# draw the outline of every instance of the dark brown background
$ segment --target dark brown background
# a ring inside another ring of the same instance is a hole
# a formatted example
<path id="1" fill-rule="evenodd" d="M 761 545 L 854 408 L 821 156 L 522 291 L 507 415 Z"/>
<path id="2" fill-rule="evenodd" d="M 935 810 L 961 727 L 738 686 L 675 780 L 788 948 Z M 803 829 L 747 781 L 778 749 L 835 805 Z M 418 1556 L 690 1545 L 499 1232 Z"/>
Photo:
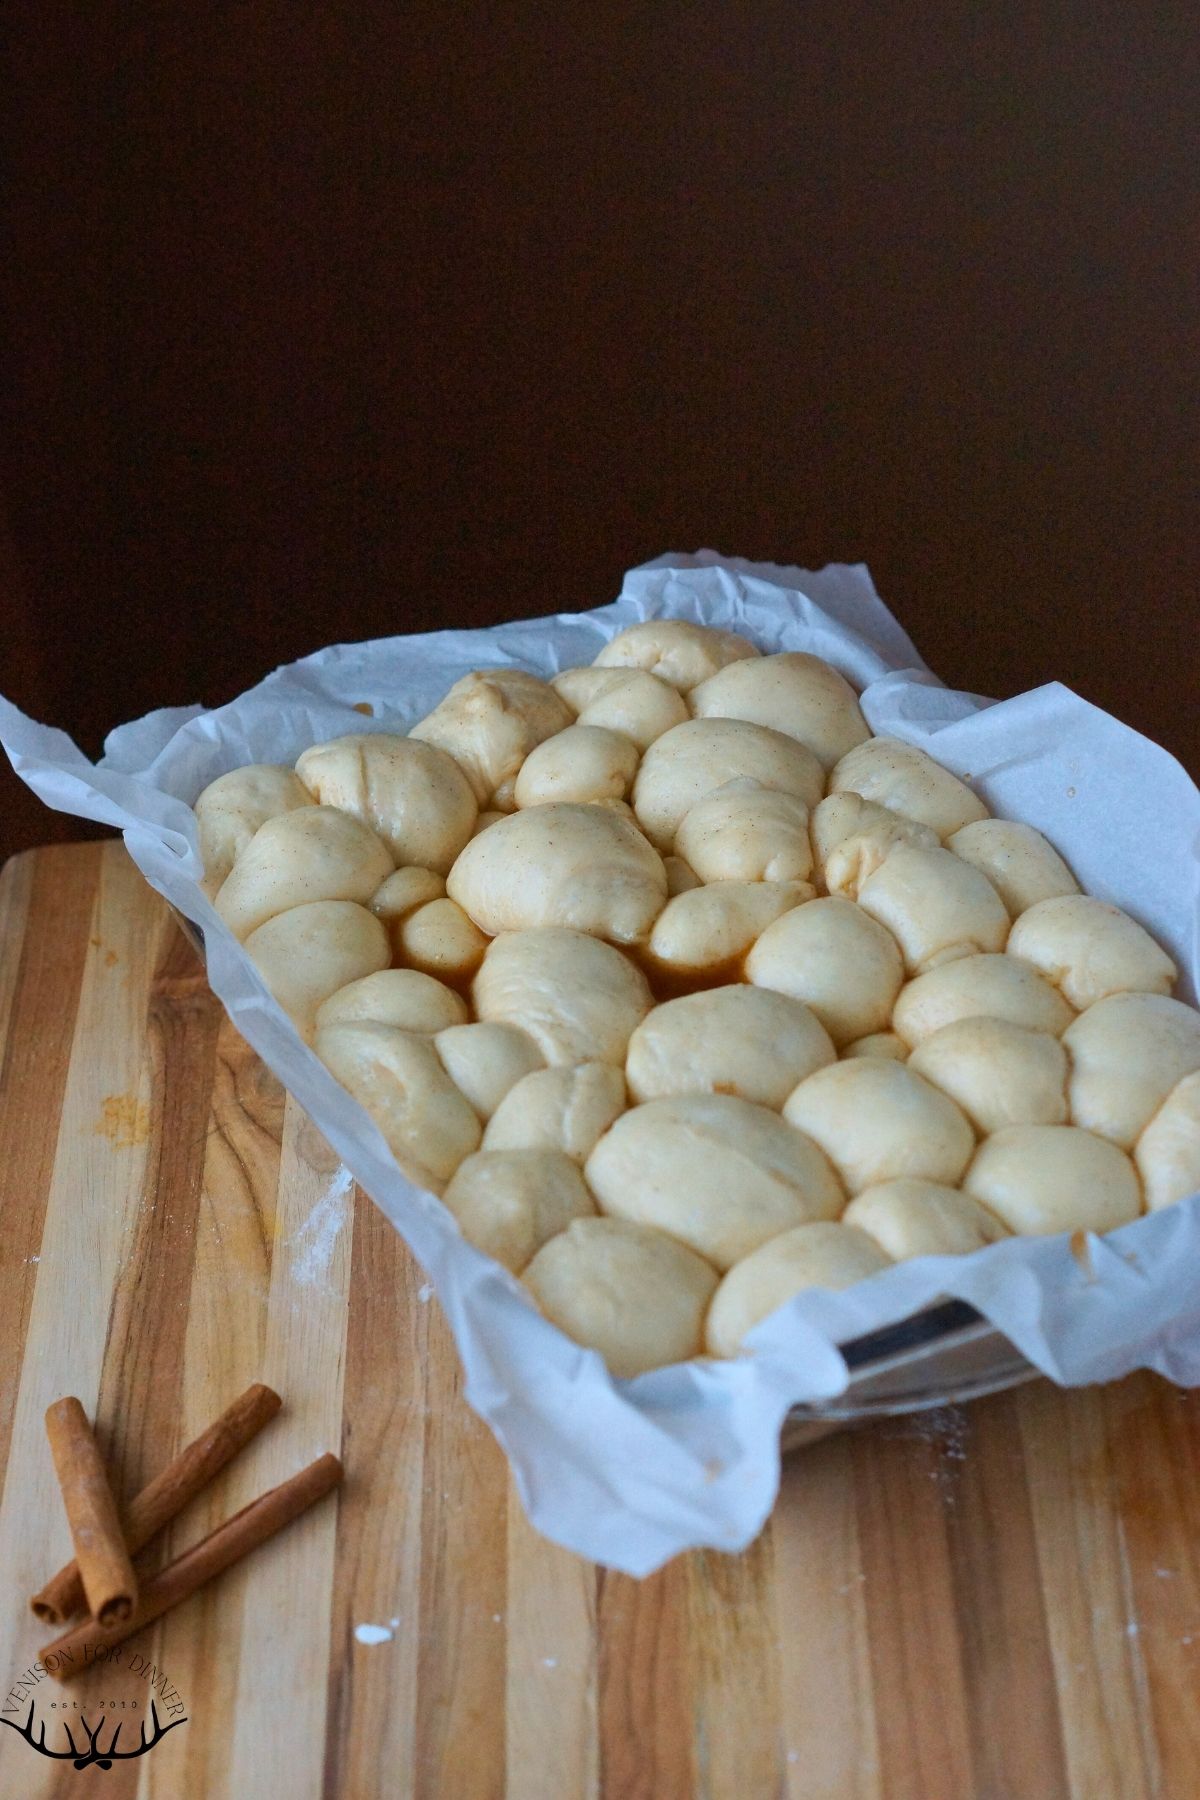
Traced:
<path id="1" fill-rule="evenodd" d="M 934 666 L 952 682 L 1002 694 L 1057 675 L 1200 765 L 1196 688 L 1200 378 L 1200 33 L 1193 4 L 1023 0 L 1001 7 L 865 0 L 513 7 L 389 0 L 85 7 L 13 0 L 7 10 L 2 375 L 4 691 L 97 749 L 105 728 L 160 703 L 225 699 L 271 666 L 330 640 L 595 604 L 612 596 L 623 568 L 663 549 L 700 546 L 800 562 L 863 557 Z M 72 829 L 24 799 L 6 770 L 0 792 L 7 848 Z"/>

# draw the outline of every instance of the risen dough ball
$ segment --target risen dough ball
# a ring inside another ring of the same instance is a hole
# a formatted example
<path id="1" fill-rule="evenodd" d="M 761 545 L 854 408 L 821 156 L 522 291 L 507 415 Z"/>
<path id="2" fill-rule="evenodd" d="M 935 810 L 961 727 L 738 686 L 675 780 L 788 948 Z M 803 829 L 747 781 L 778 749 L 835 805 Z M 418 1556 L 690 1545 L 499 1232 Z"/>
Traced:
<path id="1" fill-rule="evenodd" d="M 664 862 L 668 884 L 668 896 L 672 898 L 679 894 L 689 891 L 701 885 L 700 879 L 687 863 L 680 856 L 666 856 Z"/>
<path id="2" fill-rule="evenodd" d="M 414 1034 L 431 1034 L 466 1021 L 468 1008 L 461 996 L 427 974 L 413 970 L 385 968 L 337 989 L 319 1008 L 316 1017 L 318 1028 L 337 1023 L 372 1021 L 387 1024 Z"/>
<path id="3" fill-rule="evenodd" d="M 577 931 L 545 929 L 501 935 L 490 945 L 471 989 L 478 1018 L 513 1024 L 529 1032 L 548 1065 L 600 1060 L 623 1068 L 629 1036 L 652 1005 L 650 989 L 642 972 L 612 946 Z"/>
<path id="4" fill-rule="evenodd" d="M 508 816 L 505 812 L 494 810 L 480 811 L 472 837 L 477 836 L 494 824 Z"/>
<path id="5" fill-rule="evenodd" d="M 450 981 L 461 981 L 473 975 L 480 965 L 489 940 L 454 900 L 441 897 L 421 906 L 396 923 L 393 929 L 393 943 L 396 953 L 408 966 Z"/>
<path id="6" fill-rule="evenodd" d="M 459 1166 L 442 1196 L 445 1204 L 455 1217 L 465 1238 L 518 1276 L 544 1244 L 568 1227 L 572 1220 L 595 1216 L 595 1206 L 575 1163 L 554 1149 L 484 1150 L 467 1157 Z"/>
<path id="7" fill-rule="evenodd" d="M 991 1016 L 1059 1037 L 1075 1015 L 1056 990 L 1030 967 L 1009 954 L 979 954 L 941 965 L 906 984 L 895 1003 L 893 1028 L 911 1047 L 957 1019 Z"/>
<path id="8" fill-rule="evenodd" d="M 792 794 L 768 790 L 743 779 L 727 784 L 691 808 L 681 820 L 675 839 L 676 849 L 703 882 L 748 881 L 784 882 L 807 879 L 812 869 L 812 853 L 808 829 L 808 807 Z"/>
<path id="9" fill-rule="evenodd" d="M 327 806 L 310 806 L 270 819 L 259 828 L 221 887 L 215 899 L 216 910 L 237 937 L 243 938 L 280 912 L 309 903 L 328 900 L 368 902 L 392 868 L 391 855 L 376 834 L 352 816 Z"/>
<path id="10" fill-rule="evenodd" d="M 511 1088 L 527 1074 L 543 1066 L 541 1054 L 527 1033 L 514 1026 L 484 1022 L 451 1025 L 437 1034 L 434 1041 L 436 1050 L 445 1069 L 481 1119 L 488 1121 Z"/>
<path id="11" fill-rule="evenodd" d="M 465 1157 L 478 1147 L 482 1130 L 478 1117 L 446 1072 L 429 1037 L 413 1035 L 379 1022 L 330 1024 L 317 1032 L 315 1049 L 323 1062 L 373 1119 L 403 1171 L 421 1185 L 437 1193 Z"/>
<path id="12" fill-rule="evenodd" d="M 875 871 L 898 842 L 924 849 L 939 848 L 938 836 L 930 828 L 850 792 L 828 795 L 816 808 L 811 819 L 811 836 L 818 867 L 829 893 L 857 897 L 861 883 Z"/>
<path id="13" fill-rule="evenodd" d="M 1005 906 L 985 876 L 944 849 L 921 849 L 901 843 L 894 846 L 877 869 L 860 886 L 857 903 L 889 930 L 901 947 L 908 973 L 916 975 L 933 967 L 972 954 L 1002 951 L 1011 924 Z"/>
<path id="14" fill-rule="evenodd" d="M 555 1149 L 582 1165 L 599 1139 L 626 1107 L 625 1080 L 620 1070 L 608 1063 L 592 1062 L 539 1070 L 524 1077 L 506 1094 L 486 1128 L 484 1149 Z"/>
<path id="15" fill-rule="evenodd" d="M 1062 1038 L 1073 1063 L 1068 1088 L 1072 1122 L 1130 1149 L 1181 1078 L 1200 1070 L 1200 1011 L 1160 994 L 1119 993 L 1097 1002 L 1074 1021 Z"/>
<path id="16" fill-rule="evenodd" d="M 805 883 L 736 882 L 726 881 L 689 890 L 668 901 L 651 931 L 649 950 L 654 962 L 681 975 L 703 976 L 740 963 L 762 931 L 775 920 L 811 897 L 812 889 Z"/>
<path id="17" fill-rule="evenodd" d="M 908 1065 L 956 1101 L 983 1135 L 1016 1124 L 1064 1124 L 1068 1122 L 1066 1090 L 1068 1059 L 1059 1039 L 1045 1032 L 1033 1031 L 1004 1019 L 984 1016 L 960 1019 L 933 1033 L 913 1050 Z"/>
<path id="18" fill-rule="evenodd" d="M 877 1183 L 904 1177 L 917 1177 L 954 1186 L 961 1178 L 976 1145 L 969 1122 L 955 1103 L 905 1064 L 884 1058 L 866 1057 L 835 1063 L 804 1079 L 784 1104 L 783 1117 L 822 1148 L 852 1196 Z"/>
<path id="19" fill-rule="evenodd" d="M 810 749 L 826 769 L 871 735 L 852 687 L 836 669 L 817 657 L 801 652 L 785 652 L 730 664 L 691 691 L 690 704 L 694 716 L 740 719 L 766 726 L 793 737 Z"/>
<path id="20" fill-rule="evenodd" d="M 894 1032 L 879 1032 L 870 1034 L 846 1044 L 841 1053 L 843 1058 L 874 1056 L 904 1062 L 909 1055 L 908 1046 Z"/>
<path id="21" fill-rule="evenodd" d="M 1079 887 L 1065 862 L 1040 832 L 1025 823 L 989 818 L 965 826 L 947 839 L 947 848 L 970 863 L 992 882 L 1013 919 L 1041 900 L 1077 893 Z"/>
<path id="22" fill-rule="evenodd" d="M 316 1010 L 328 997 L 347 984 L 386 968 L 391 956 L 384 927 L 363 907 L 348 901 L 324 901 L 297 906 L 270 919 L 247 936 L 244 946 L 271 992 L 305 1039 L 311 1038 Z"/>
<path id="23" fill-rule="evenodd" d="M 724 1093 L 777 1109 L 803 1077 L 834 1060 L 836 1052 L 825 1030 L 807 1006 L 782 994 L 743 985 L 728 985 L 681 997 L 656 1007 L 631 1036 L 625 1074 L 635 1101 L 689 1093 Z"/>
<path id="24" fill-rule="evenodd" d="M 586 802 L 607 799 L 624 799 L 638 767 L 638 750 L 628 738 L 606 728 L 578 723 L 541 742 L 528 756 L 515 779 L 514 796 L 518 809 L 554 802 Z"/>
<path id="25" fill-rule="evenodd" d="M 1135 1158 L 1143 1183 L 1148 1210 L 1156 1210 L 1200 1192 L 1200 1072 L 1185 1077 L 1173 1091 L 1143 1133 L 1136 1147 Z"/>
<path id="26" fill-rule="evenodd" d="M 761 934 L 747 958 L 746 973 L 752 984 L 786 993 L 810 1006 L 837 1045 L 886 1029 L 904 976 L 900 951 L 890 933 L 850 900 L 823 897 L 791 911 Z"/>
<path id="27" fill-rule="evenodd" d="M 724 1277 L 711 1304 L 706 1325 L 706 1346 L 712 1355 L 725 1358 L 736 1357 L 750 1331 L 798 1293 L 807 1289 L 842 1290 L 889 1267 L 889 1259 L 870 1236 L 853 1226 L 837 1223 L 812 1223 L 793 1228 L 771 1239 L 738 1263 Z"/>
<path id="28" fill-rule="evenodd" d="M 655 741 L 644 754 L 633 788 L 633 808 L 644 831 L 663 853 L 671 852 L 682 817 L 706 797 L 735 779 L 748 778 L 762 788 L 796 796 L 810 809 L 821 798 L 825 774 L 815 756 L 792 738 L 760 726 L 733 720 L 700 720 L 684 722 Z"/>
<path id="29" fill-rule="evenodd" d="M 971 822 L 988 817 L 987 808 L 966 785 L 921 749 L 891 737 L 874 737 L 853 749 L 838 762 L 829 779 L 830 793 L 851 791 L 932 828 L 942 840 Z"/>
<path id="30" fill-rule="evenodd" d="M 453 758 L 431 745 L 389 733 L 347 736 L 311 747 L 297 759 L 296 773 L 321 804 L 336 807 L 359 818 L 386 844 L 396 863 L 417 865 L 445 875 L 476 824 L 477 808 L 469 782 Z"/>
<path id="31" fill-rule="evenodd" d="M 278 815 L 314 804 L 311 795 L 292 770 L 278 765 L 255 764 L 228 771 L 208 785 L 197 798 L 194 808 L 198 827 L 199 850 L 203 864 L 203 888 L 212 897 L 261 825 Z"/>
<path id="32" fill-rule="evenodd" d="M 1078 1229 L 1102 1233 L 1135 1219 L 1141 1211 L 1141 1193 L 1132 1161 L 1113 1144 L 1085 1130 L 1071 1126 L 1026 1125 L 1007 1128 L 984 1140 L 962 1184 L 1017 1235 L 1049 1235 Z"/>
<path id="33" fill-rule="evenodd" d="M 551 685 L 577 716 L 580 724 L 599 726 L 626 736 L 641 752 L 666 731 L 689 718 L 688 709 L 679 692 L 657 676 L 640 669 L 590 668 L 569 669 L 552 679 Z"/>
<path id="34" fill-rule="evenodd" d="M 478 804 L 507 812 L 514 808 L 513 787 L 517 773 L 533 747 L 573 722 L 569 708 L 547 683 L 520 669 L 499 668 L 468 674 L 455 683 L 437 707 L 411 730 L 410 738 L 433 744 L 453 757 L 467 777 Z"/>
<path id="35" fill-rule="evenodd" d="M 1082 894 L 1042 900 L 1024 912 L 1013 925 L 1007 951 L 1036 968 L 1061 991 L 1073 1006 L 1081 1010 L 1118 991 L 1168 994 L 1178 975 L 1174 964 L 1145 929 L 1117 907 Z"/>
<path id="36" fill-rule="evenodd" d="M 829 1163 L 816 1145 L 767 1109 L 728 1095 L 690 1095 L 651 1101 L 624 1113 L 595 1147 L 586 1163 L 586 1178 L 603 1211 L 613 1216 L 655 1226 L 688 1244 L 720 1269 L 726 1269 L 766 1240 L 796 1224 L 837 1217 L 845 1198 Z"/>
<path id="37" fill-rule="evenodd" d="M 604 647 L 594 661 L 597 668 L 623 667 L 644 669 L 685 694 L 730 663 L 760 655 L 754 645 L 739 635 L 674 619 L 659 619 L 637 623 L 618 634 Z"/>
<path id="38" fill-rule="evenodd" d="M 1000 1221 L 968 1194 L 954 1188 L 922 1180 L 902 1179 L 876 1185 L 857 1196 L 843 1213 L 843 1224 L 864 1230 L 896 1262 L 923 1255 L 966 1255 L 1008 1235 Z"/>
<path id="39" fill-rule="evenodd" d="M 658 1231 L 613 1219 L 580 1219 L 542 1247 L 522 1278 L 545 1317 L 580 1345 L 599 1351 L 615 1378 L 626 1379 L 655 1368 L 687 1360 L 701 1353 L 703 1320 L 717 1280 L 716 1272 L 699 1256 Z"/>
<path id="40" fill-rule="evenodd" d="M 444 896 L 446 891 L 445 879 L 431 870 L 418 867 L 403 867 L 395 870 L 382 884 L 371 898 L 370 910 L 390 925 L 395 921 L 401 920 L 419 907 Z"/>

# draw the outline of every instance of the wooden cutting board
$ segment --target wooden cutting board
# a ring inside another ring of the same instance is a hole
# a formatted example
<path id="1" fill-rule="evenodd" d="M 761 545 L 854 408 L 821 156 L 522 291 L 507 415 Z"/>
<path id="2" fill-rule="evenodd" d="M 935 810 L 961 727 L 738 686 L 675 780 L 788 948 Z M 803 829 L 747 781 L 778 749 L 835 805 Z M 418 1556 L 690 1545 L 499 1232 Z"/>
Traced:
<path id="1" fill-rule="evenodd" d="M 65 1691 L 46 1679 L 33 1692 L 51 1747 L 64 1743 L 58 1701 L 146 1705 L 152 1677 L 179 1692 L 189 1720 L 144 1757 L 80 1772 L 0 1730 L 0 1795 L 216 1800 L 423 1795 L 445 1800 L 790 1796 L 826 1800 L 1192 1800 L 1200 1785 L 1200 1401 L 1148 1376 L 1065 1396 L 1043 1382 L 963 1408 L 884 1421 L 815 1444 L 790 1458 L 772 1523 L 746 1555 L 691 1554 L 642 1583 L 600 1570 L 541 1540 L 525 1522 L 497 1446 L 463 1403 L 454 1348 L 419 1269 L 365 1195 L 345 1189 L 326 1145 L 224 1019 L 192 951 L 116 842 L 41 850 L 11 860 L 0 875 L 0 1452 L 0 1686 L 18 1682 L 44 1640 L 25 1600 L 69 1547 L 40 1419 L 50 1399 L 74 1391 L 94 1411 L 122 1491 L 133 1490 L 255 1378 L 282 1391 L 287 1409 L 170 1531 L 172 1553 L 324 1449 L 340 1450 L 348 1475 L 340 1494 L 128 1646 L 125 1664 Z"/>

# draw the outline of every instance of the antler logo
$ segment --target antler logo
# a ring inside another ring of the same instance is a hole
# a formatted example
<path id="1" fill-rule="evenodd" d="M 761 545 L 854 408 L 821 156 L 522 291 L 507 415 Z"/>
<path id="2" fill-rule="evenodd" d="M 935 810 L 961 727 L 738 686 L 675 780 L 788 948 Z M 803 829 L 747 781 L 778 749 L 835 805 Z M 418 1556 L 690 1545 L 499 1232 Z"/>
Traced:
<path id="1" fill-rule="evenodd" d="M 150 1703 L 152 1734 L 147 1737 L 144 1719 L 139 1724 L 140 1740 L 137 1748 L 117 1749 L 123 1722 L 116 1722 L 108 1748 L 102 1748 L 99 1741 L 106 1722 L 103 1716 L 93 1731 L 85 1716 L 81 1716 L 80 1725 L 87 1739 L 87 1749 L 82 1749 L 76 1743 L 69 1724 L 62 1721 L 70 1749 L 55 1750 L 46 1746 L 46 1721 L 36 1719 L 36 1702 L 31 1700 L 29 1712 L 23 1727 L 0 1714 L 0 1722 L 10 1725 L 38 1754 L 54 1760 L 72 1760 L 75 1769 L 80 1770 L 94 1766 L 109 1771 L 115 1762 L 134 1759 L 148 1753 L 176 1726 L 188 1722 L 184 1716 L 163 1727 L 160 1723 L 154 1702 Z M 40 1725 L 40 1735 L 34 1736 L 35 1725 Z"/>

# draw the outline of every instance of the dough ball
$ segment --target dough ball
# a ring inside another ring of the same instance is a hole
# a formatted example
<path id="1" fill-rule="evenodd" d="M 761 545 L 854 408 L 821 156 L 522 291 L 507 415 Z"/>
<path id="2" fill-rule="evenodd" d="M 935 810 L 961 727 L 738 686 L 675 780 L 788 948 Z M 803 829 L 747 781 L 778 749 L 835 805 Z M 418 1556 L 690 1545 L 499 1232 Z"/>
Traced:
<path id="1" fill-rule="evenodd" d="M 903 979 L 903 966 L 899 948 L 891 934 L 854 903 L 842 898 L 821 898 L 789 912 L 762 932 L 747 958 L 746 973 L 752 984 L 791 995 L 809 1005 L 837 1045 L 887 1029 Z"/>
<path id="2" fill-rule="evenodd" d="M 431 1034 L 463 1023 L 468 1017 L 466 1002 L 456 993 L 429 975 L 414 970 L 385 968 L 341 987 L 322 1003 L 315 1016 L 318 1027 L 340 1023 L 373 1021 L 418 1034 Z"/>
<path id="3" fill-rule="evenodd" d="M 712 1355 L 728 1359 L 737 1355 L 750 1331 L 796 1295 L 805 1289 L 841 1290 L 889 1267 L 889 1259 L 870 1236 L 853 1226 L 837 1223 L 804 1224 L 778 1235 L 737 1263 L 724 1277 L 711 1304 L 706 1325 L 706 1345 Z"/>
<path id="4" fill-rule="evenodd" d="M 828 892 L 856 899 L 862 882 L 880 866 L 895 845 L 904 842 L 921 849 L 939 849 L 939 838 L 930 828 L 850 792 L 829 795 L 815 808 L 811 822 L 811 838 L 818 868 Z"/>
<path id="5" fill-rule="evenodd" d="M 634 826 L 606 807 L 563 804 L 534 806 L 505 819 L 468 844 L 449 875 L 447 892 L 488 935 L 557 926 L 624 943 L 644 941 L 666 902 L 667 879 L 661 858 Z"/>
<path id="6" fill-rule="evenodd" d="M 1127 1148 L 1131 1148 L 1180 1079 L 1200 1069 L 1200 1011 L 1160 994 L 1118 993 L 1096 1003 L 1074 1021 L 1062 1038 L 1073 1063 L 1068 1089 L 1072 1122 Z"/>
<path id="7" fill-rule="evenodd" d="M 1143 1133 L 1136 1147 L 1135 1160 L 1143 1182 L 1147 1209 L 1156 1210 L 1200 1192 L 1200 1072 L 1185 1077 L 1172 1092 Z"/>
<path id="8" fill-rule="evenodd" d="M 471 672 L 456 682 L 436 708 L 410 730 L 409 738 L 433 744 L 453 757 L 465 774 L 479 806 L 510 813 L 514 805 L 513 788 L 518 771 L 535 746 L 572 723 L 571 710 L 545 681 L 514 667 Z"/>
<path id="9" fill-rule="evenodd" d="M 480 812 L 472 836 L 477 836 L 494 824 L 505 818 L 509 814 L 496 810 L 486 810 Z"/>
<path id="10" fill-rule="evenodd" d="M 594 666 L 604 668 L 621 667 L 642 669 L 660 678 L 685 694 L 727 665 L 741 659 L 757 658 L 759 653 L 753 644 L 739 635 L 675 619 L 660 618 L 637 623 L 616 635 L 597 655 Z"/>
<path id="11" fill-rule="evenodd" d="M 640 753 L 666 731 L 689 718 L 688 708 L 677 689 L 657 676 L 640 669 L 590 667 L 566 670 L 552 680 L 551 685 L 576 715 L 580 724 L 602 727 L 629 737 Z"/>
<path id="12" fill-rule="evenodd" d="M 957 1019 L 990 1016 L 1060 1037 L 1075 1015 L 1058 992 L 1028 965 L 1007 954 L 977 954 L 938 966 L 905 985 L 896 1001 L 892 1027 L 911 1047 Z"/>
<path id="13" fill-rule="evenodd" d="M 716 1272 L 700 1257 L 659 1231 L 615 1219 L 578 1219 L 539 1250 L 522 1278 L 544 1316 L 577 1343 L 600 1352 L 613 1376 L 624 1380 L 658 1367 L 683 1362 L 701 1353 L 704 1316 L 717 1281 Z"/>
<path id="14" fill-rule="evenodd" d="M 814 1143 L 784 1123 L 775 1112 L 729 1095 L 690 1095 L 650 1101 L 623 1114 L 593 1149 L 584 1169 L 589 1186 L 606 1214 L 659 1228 L 686 1243 L 720 1269 L 726 1269 L 769 1238 L 797 1224 L 837 1217 L 845 1204 L 843 1192 L 827 1160 Z"/>
<path id="15" fill-rule="evenodd" d="M 1025 823 L 989 818 L 965 826 L 948 838 L 946 847 L 978 869 L 993 884 L 1013 919 L 1041 900 L 1078 893 L 1078 886 L 1068 866 L 1040 832 Z"/>
<path id="16" fill-rule="evenodd" d="M 1115 992 L 1169 993 L 1178 975 L 1174 964 L 1145 929 L 1120 909 L 1087 895 L 1077 894 L 1040 901 L 1026 911 L 1014 923 L 1007 948 L 1010 955 L 1029 963 L 1057 987 L 1074 1007 L 1082 1011 Z"/>
<path id="17" fill-rule="evenodd" d="M 429 1037 L 414 1035 L 375 1021 L 333 1023 L 317 1031 L 315 1051 L 333 1075 L 374 1120 L 403 1172 L 418 1184 L 437 1194 L 466 1156 L 478 1147 L 481 1135 L 479 1118 L 446 1072 Z"/>
<path id="18" fill-rule="evenodd" d="M 729 664 L 691 691 L 690 704 L 694 717 L 742 719 L 792 736 L 811 750 L 826 769 L 871 735 L 853 688 L 835 668 L 817 657 L 801 652 L 784 652 Z"/>
<path id="19" fill-rule="evenodd" d="M 480 965 L 489 940 L 454 900 L 446 897 L 430 901 L 395 923 L 392 939 L 395 953 L 408 966 L 452 982 L 460 982 L 472 976 Z"/>
<path id="20" fill-rule="evenodd" d="M 880 1032 L 870 1034 L 846 1044 L 841 1053 L 843 1058 L 852 1058 L 866 1056 L 875 1056 L 902 1062 L 906 1060 L 909 1054 L 908 1046 L 894 1032 Z"/>
<path id="21" fill-rule="evenodd" d="M 446 887 L 444 878 L 431 870 L 413 866 L 396 869 L 381 885 L 371 899 L 369 909 L 390 926 L 422 906 L 445 895 Z"/>
<path id="22" fill-rule="evenodd" d="M 894 845 L 878 868 L 860 885 L 857 903 L 889 931 L 900 945 L 908 972 L 914 975 L 967 955 L 1003 951 L 1011 922 L 1003 903 L 985 876 L 944 849 L 920 849 L 904 843 Z"/>
<path id="23" fill-rule="evenodd" d="M 803 801 L 790 794 L 764 789 L 751 782 L 739 779 L 712 793 L 685 814 L 676 833 L 676 849 L 703 882 L 744 881 L 786 882 L 807 880 L 812 870 L 812 853 L 808 829 L 808 809 Z"/>
<path id="24" fill-rule="evenodd" d="M 444 875 L 472 834 L 478 811 L 469 782 L 453 758 L 437 747 L 393 734 L 365 734 L 344 737 L 311 747 L 298 758 L 295 772 L 322 805 L 334 806 L 364 822 L 386 844 L 395 863 L 421 866 Z"/>
<path id="25" fill-rule="evenodd" d="M 243 939 L 272 917 L 289 909 L 317 901 L 338 900 L 368 903 L 393 866 L 390 854 L 376 834 L 352 816 L 328 806 L 310 806 L 270 819 L 259 828 L 219 890 L 215 902 L 216 910 L 236 936 Z"/>
<path id="26" fill-rule="evenodd" d="M 775 1109 L 780 1109 L 791 1090 L 807 1075 L 835 1059 L 836 1052 L 825 1030 L 807 1006 L 783 994 L 744 985 L 727 985 L 676 998 L 656 1007 L 631 1035 L 626 1064 L 626 1080 L 635 1101 L 692 1093 L 726 1093 Z"/>
<path id="27" fill-rule="evenodd" d="M 514 1026 L 485 1022 L 453 1024 L 438 1032 L 434 1040 L 435 1048 L 444 1068 L 482 1120 L 489 1120 L 510 1089 L 526 1075 L 543 1066 L 542 1058 L 530 1035 Z"/>
<path id="28" fill-rule="evenodd" d="M 922 1180 L 900 1179 L 872 1186 L 853 1199 L 843 1215 L 843 1224 L 864 1230 L 892 1260 L 899 1261 L 925 1255 L 966 1255 L 1008 1235 L 1002 1223 L 968 1194 L 954 1188 Z"/>
<path id="29" fill-rule="evenodd" d="M 914 1049 L 907 1065 L 955 1100 L 982 1135 L 1016 1124 L 1064 1124 L 1068 1122 L 1066 1087 L 1069 1064 L 1066 1053 L 1057 1037 L 997 1018 L 984 1016 L 960 1019 L 931 1034 Z"/>
<path id="30" fill-rule="evenodd" d="M 875 737 L 851 750 L 833 769 L 829 783 L 830 793 L 850 791 L 928 826 L 943 840 L 969 823 L 989 817 L 983 802 L 961 781 L 920 748 L 890 737 Z"/>
<path id="31" fill-rule="evenodd" d="M 391 957 L 385 929 L 364 907 L 348 901 L 323 901 L 297 906 L 266 921 L 246 937 L 244 946 L 272 994 L 306 1040 L 311 1039 L 316 1011 L 327 998 L 346 985 L 385 968 Z"/>
<path id="32" fill-rule="evenodd" d="M 624 799 L 636 773 L 639 759 L 636 747 L 628 738 L 600 726 L 576 724 L 543 741 L 529 754 L 516 777 L 514 796 L 518 809 L 555 802 L 585 803 L 605 799 Z"/>
<path id="33" fill-rule="evenodd" d="M 629 1036 L 653 1004 L 650 989 L 642 972 L 612 946 L 579 932 L 551 928 L 501 935 L 490 945 L 471 989 L 478 1018 L 515 1025 L 530 1033 L 546 1063 L 553 1065 L 598 1060 L 623 1068 Z"/>
<path id="34" fill-rule="evenodd" d="M 812 890 L 806 883 L 728 882 L 698 887 L 669 900 L 653 926 L 649 947 L 651 959 L 661 968 L 682 976 L 700 979 L 730 968 L 739 968 L 755 940 L 774 920 L 811 898 Z"/>
<path id="35" fill-rule="evenodd" d="M 609 1063 L 589 1062 L 583 1064 L 542 1069 L 528 1075 L 514 1085 L 498 1107 L 485 1131 L 484 1148 L 488 1150 L 556 1149 L 582 1165 L 597 1142 L 626 1107 L 625 1081 L 621 1071 Z"/>
<path id="36" fill-rule="evenodd" d="M 961 1179 L 976 1146 L 971 1126 L 957 1104 L 906 1064 L 883 1058 L 865 1057 L 842 1061 L 822 1069 L 802 1081 L 785 1103 L 783 1117 L 822 1148 L 851 1195 L 882 1182 L 910 1176 L 954 1186 Z"/>
<path id="37" fill-rule="evenodd" d="M 983 1141 L 964 1180 L 964 1187 L 997 1216 L 1011 1232 L 1024 1235 L 1050 1235 L 1079 1229 L 1102 1233 L 1134 1220 L 1142 1210 L 1138 1178 L 1130 1158 L 1113 1144 L 1079 1127 L 1056 1125 L 1010 1126 Z"/>
<path id="38" fill-rule="evenodd" d="M 575 1163 L 554 1149 L 483 1150 L 467 1157 L 456 1170 L 443 1195 L 445 1205 L 453 1213 L 466 1240 L 519 1276 L 543 1245 L 566 1229 L 573 1220 L 595 1216 L 595 1206 Z"/>
<path id="39" fill-rule="evenodd" d="M 822 796 L 825 774 L 815 756 L 792 738 L 751 723 L 720 719 L 698 719 L 681 724 L 657 739 L 644 754 L 633 788 L 633 807 L 641 826 L 656 847 L 665 854 L 672 851 L 679 826 L 686 813 L 712 793 L 739 778 L 750 779 L 761 788 L 792 795 L 811 809 Z"/>
<path id="40" fill-rule="evenodd" d="M 209 784 L 198 796 L 194 808 L 197 821 L 204 890 L 212 898 L 260 826 L 281 814 L 314 804 L 311 795 L 292 770 L 278 765 L 255 764 L 228 771 Z"/>
<path id="41" fill-rule="evenodd" d="M 700 879 L 687 863 L 680 856 L 668 856 L 663 859 L 668 881 L 668 897 L 672 898 L 679 894 L 695 889 L 701 885 Z"/>

